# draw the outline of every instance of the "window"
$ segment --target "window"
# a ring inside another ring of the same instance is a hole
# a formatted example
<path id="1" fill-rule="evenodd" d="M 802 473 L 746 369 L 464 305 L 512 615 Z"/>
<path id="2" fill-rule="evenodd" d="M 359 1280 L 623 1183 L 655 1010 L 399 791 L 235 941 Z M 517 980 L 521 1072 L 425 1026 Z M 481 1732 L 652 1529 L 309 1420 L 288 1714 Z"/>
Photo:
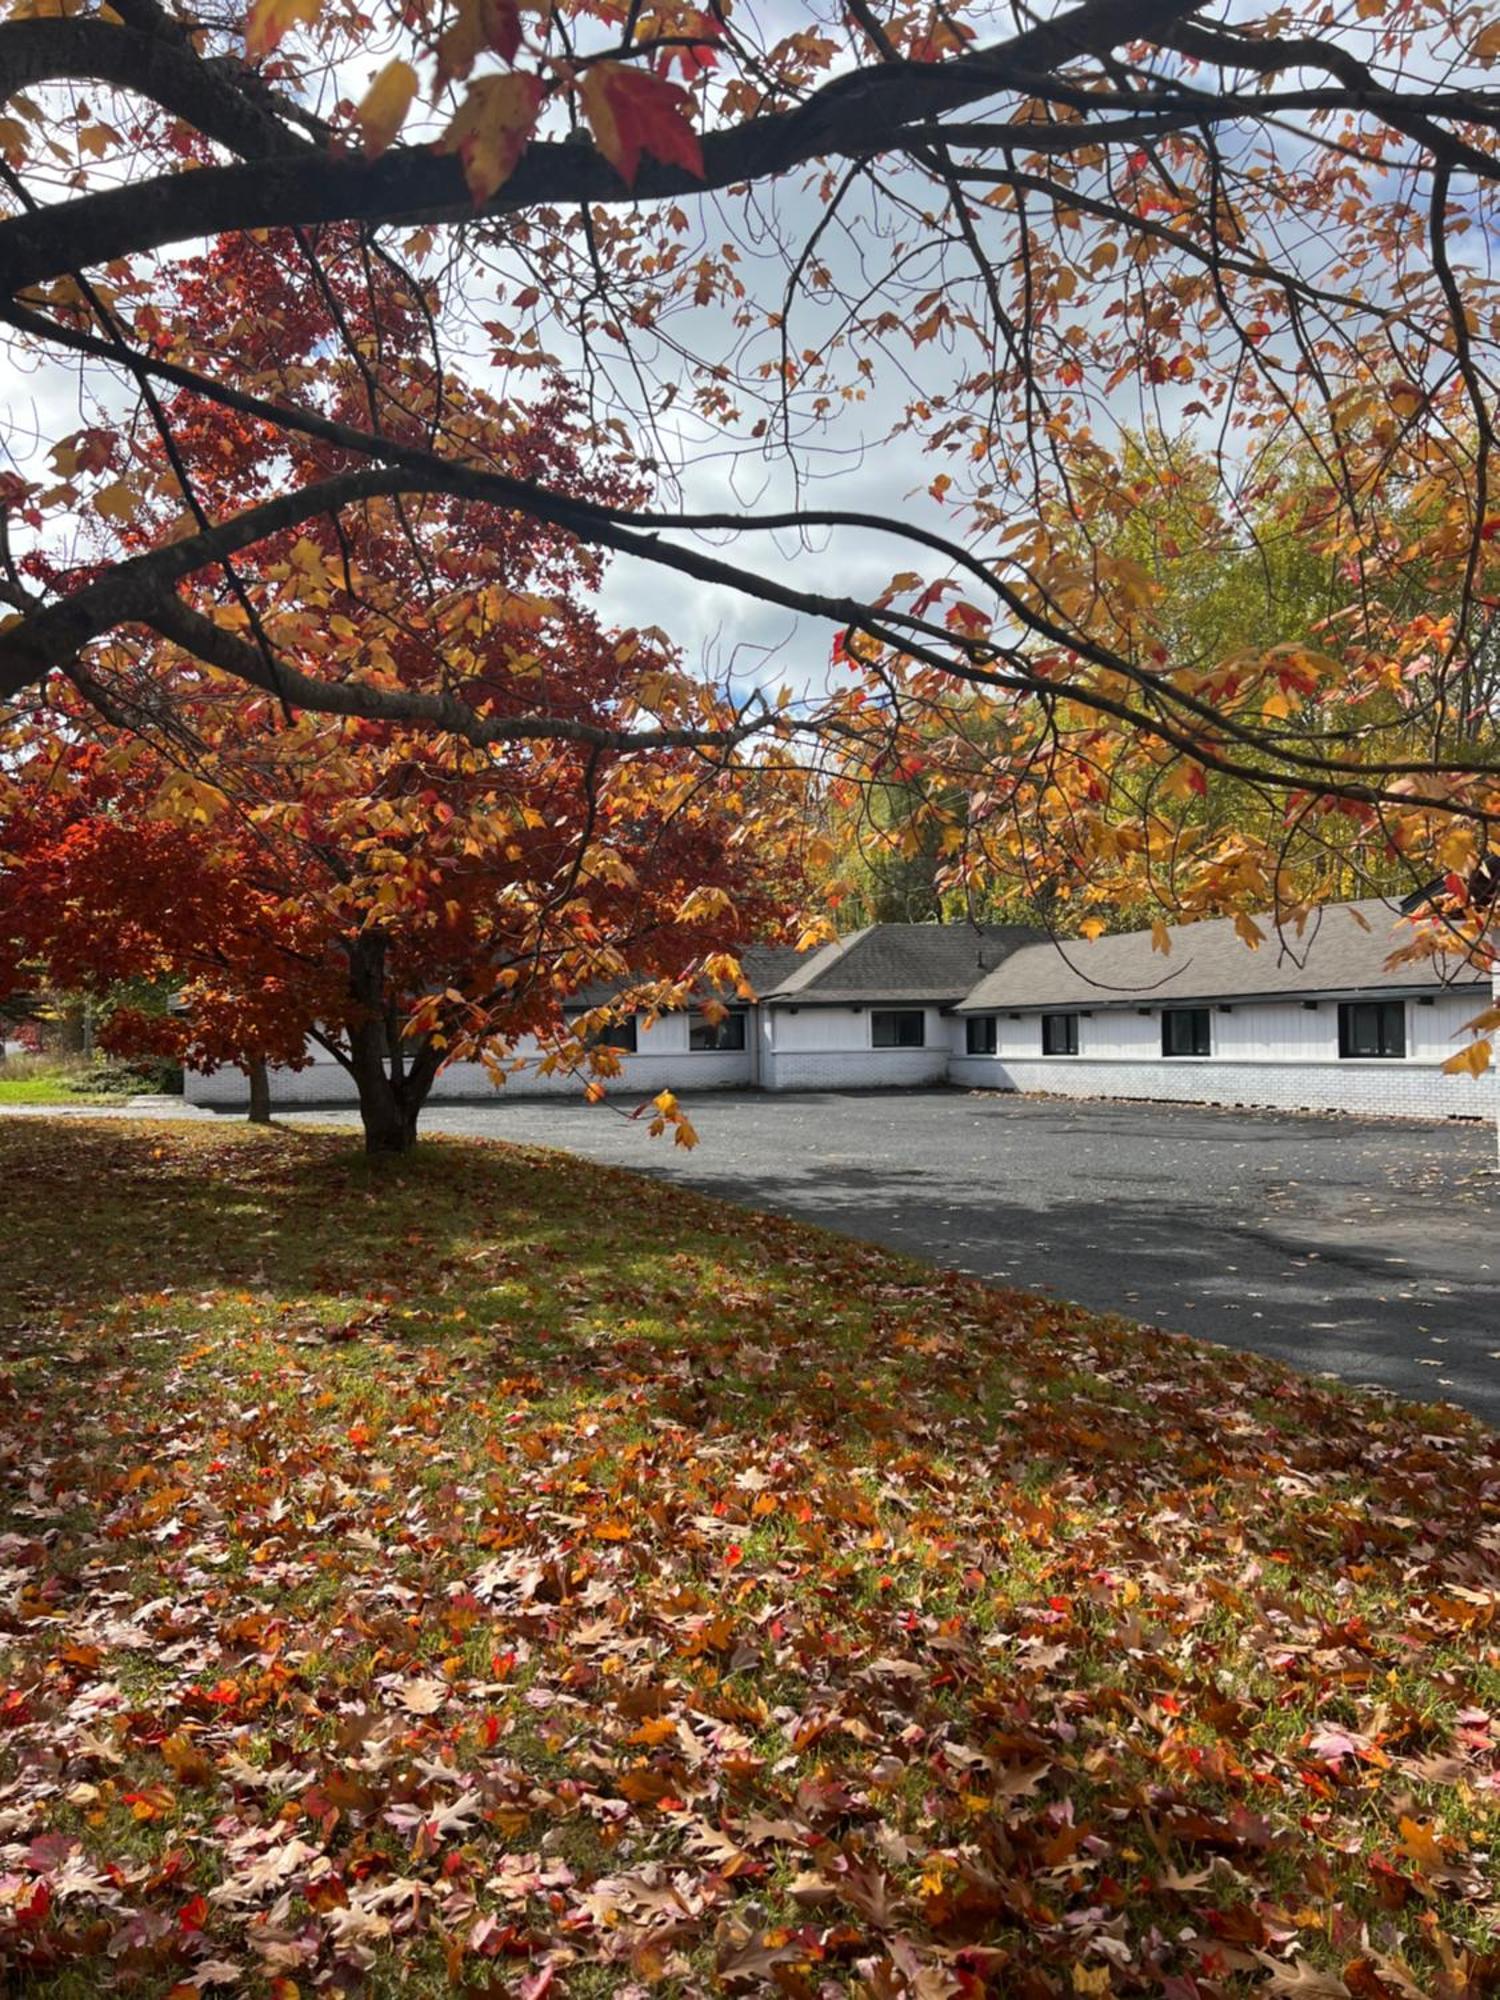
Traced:
<path id="1" fill-rule="evenodd" d="M 1339 1007 L 1339 1053 L 1341 1058 L 1403 1058 L 1406 1052 L 1405 1009 L 1402 1001 L 1341 1003 Z"/>
<path id="2" fill-rule="evenodd" d="M 1211 1014 L 1207 1007 L 1164 1009 L 1162 1015 L 1162 1053 L 1164 1057 L 1208 1057 L 1211 1053 Z"/>
<path id="3" fill-rule="evenodd" d="M 919 1010 L 875 1010 L 871 1016 L 871 1047 L 878 1048 L 920 1049 L 925 1046 L 925 1012 Z"/>
<path id="4" fill-rule="evenodd" d="M 637 1023 L 633 1017 L 626 1021 L 618 1022 L 602 1030 L 594 1039 L 597 1045 L 632 1053 L 637 1052 Z"/>
<path id="5" fill-rule="evenodd" d="M 997 1047 L 997 1022 L 994 1016 L 981 1017 L 977 1016 L 966 1019 L 966 1050 L 969 1055 L 995 1055 Z"/>
<path id="6" fill-rule="evenodd" d="M 1078 1013 L 1058 1013 L 1042 1015 L 1042 1051 L 1044 1055 L 1077 1056 L 1079 1048 Z"/>
<path id="7" fill-rule="evenodd" d="M 746 1045 L 746 1017 L 743 1010 L 733 1010 L 716 1023 L 699 1016 L 690 1022 L 689 1045 L 692 1052 L 726 1052 L 743 1050 Z"/>

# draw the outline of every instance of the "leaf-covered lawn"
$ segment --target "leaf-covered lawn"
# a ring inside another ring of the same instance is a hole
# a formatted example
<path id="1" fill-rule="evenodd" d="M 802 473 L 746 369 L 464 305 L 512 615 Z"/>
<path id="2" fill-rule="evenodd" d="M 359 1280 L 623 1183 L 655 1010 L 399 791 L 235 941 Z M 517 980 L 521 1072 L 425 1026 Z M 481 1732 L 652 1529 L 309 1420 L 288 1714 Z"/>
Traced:
<path id="1" fill-rule="evenodd" d="M 0 1127 L 4 1694 L 0 1698 L 0 1975 L 16 1993 L 478 1994 L 1125 1995 L 1479 1996 L 1500 1990 L 1493 1835 L 1500 1778 L 1500 1461 L 1494 1436 L 1457 1416 L 1336 1393 L 1266 1363 L 951 1277 L 827 1235 L 560 1156 L 455 1141 L 373 1171 L 337 1136 L 27 1120 Z"/>

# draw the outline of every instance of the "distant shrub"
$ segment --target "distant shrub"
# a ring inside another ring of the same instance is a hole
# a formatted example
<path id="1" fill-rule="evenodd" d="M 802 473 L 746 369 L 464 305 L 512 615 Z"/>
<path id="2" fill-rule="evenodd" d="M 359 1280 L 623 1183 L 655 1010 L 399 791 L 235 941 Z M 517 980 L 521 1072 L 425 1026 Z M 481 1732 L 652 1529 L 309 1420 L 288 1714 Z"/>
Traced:
<path id="1" fill-rule="evenodd" d="M 64 1086 L 74 1094 L 90 1096 L 129 1096 L 141 1093 L 176 1093 L 182 1090 L 182 1073 L 180 1067 L 168 1060 L 148 1057 L 133 1058 L 102 1057 L 70 1069 Z"/>

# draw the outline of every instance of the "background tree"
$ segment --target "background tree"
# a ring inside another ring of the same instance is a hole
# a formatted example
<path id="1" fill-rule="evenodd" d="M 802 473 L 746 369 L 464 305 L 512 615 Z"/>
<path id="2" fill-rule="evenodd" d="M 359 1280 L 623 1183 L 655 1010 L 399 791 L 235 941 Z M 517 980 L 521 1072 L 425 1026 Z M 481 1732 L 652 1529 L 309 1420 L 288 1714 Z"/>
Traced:
<path id="1" fill-rule="evenodd" d="M 1411 693 L 1412 663 L 1402 660 L 1400 678 L 1371 665 L 1372 634 L 1383 633 L 1392 665 L 1410 640 L 1440 644 L 1459 618 L 1462 576 L 1431 554 L 1443 524 L 1412 495 L 1392 489 L 1377 560 L 1362 572 L 1351 556 L 1344 510 L 1316 453 L 1292 446 L 1226 504 L 1217 467 L 1189 433 L 1127 439 L 1116 465 L 1073 516 L 1051 522 L 1053 563 L 1074 588 L 1092 592 L 1091 619 L 1123 654 L 1231 689 L 1242 714 L 1256 703 L 1266 728 L 1325 745 L 1356 745 L 1372 730 L 1419 762 L 1430 743 L 1431 717 Z M 862 784 L 835 785 L 829 799 L 830 883 L 866 916 L 887 898 L 899 904 L 914 883 L 927 912 L 1022 921 L 1039 916 L 1072 934 L 1086 921 L 1139 926 L 1202 884 L 1236 909 L 1236 880 L 1202 870 L 1203 857 L 1256 842 L 1273 882 L 1294 852 L 1312 892 L 1331 900 L 1412 890 L 1411 860 L 1399 843 L 1368 838 L 1373 816 L 1342 801 L 1334 811 L 1312 790 L 1299 798 L 1178 759 L 1098 758 L 1092 774 L 1094 815 L 1081 815 L 1077 796 L 1057 788 L 1052 865 L 1040 869 L 1025 827 L 969 826 L 971 790 L 1005 761 L 976 700 L 951 703 L 946 732 L 927 727 L 926 742 L 907 743 L 911 730 L 874 737 L 878 749 L 904 753 L 896 778 L 874 763 Z M 1482 756 L 1495 754 L 1494 615 L 1487 607 L 1477 623 L 1465 709 L 1471 741 Z M 969 775 L 969 789 L 944 768 L 955 755 Z M 1472 866 L 1472 850 L 1450 829 L 1448 840 Z M 985 851 L 976 869 L 970 839 Z"/>

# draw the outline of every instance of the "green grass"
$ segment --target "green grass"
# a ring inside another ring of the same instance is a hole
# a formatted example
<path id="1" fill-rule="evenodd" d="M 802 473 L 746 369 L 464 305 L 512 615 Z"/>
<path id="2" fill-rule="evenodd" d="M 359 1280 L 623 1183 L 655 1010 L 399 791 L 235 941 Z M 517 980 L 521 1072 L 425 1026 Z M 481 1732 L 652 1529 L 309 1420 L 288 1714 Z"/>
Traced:
<path id="1" fill-rule="evenodd" d="M 0 1984 L 22 1994 L 215 1992 L 542 1993 L 1170 1994 L 1479 1995 L 1500 1990 L 1492 1852 L 1500 1701 L 1500 1461 L 1493 1436 L 1459 1416 L 1339 1392 L 1269 1364 L 943 1274 L 841 1239 L 551 1153 L 444 1141 L 372 1166 L 335 1134 L 20 1120 L 0 1132 L 7 1261 L 0 1301 L 0 1447 L 9 1505 L 0 1526 Z"/>
<path id="2" fill-rule="evenodd" d="M 124 1101 L 125 1094 L 112 1094 L 75 1091 L 58 1079 L 44 1076 L 11 1079 L 0 1073 L 0 1105 L 10 1104 L 56 1106 L 77 1105 L 102 1105 Z"/>
<path id="3" fill-rule="evenodd" d="M 14 1055 L 0 1063 L 0 1104 L 75 1106 L 119 1104 L 146 1087 L 139 1079 L 128 1078 L 115 1066 L 102 1070 L 85 1058 Z"/>

